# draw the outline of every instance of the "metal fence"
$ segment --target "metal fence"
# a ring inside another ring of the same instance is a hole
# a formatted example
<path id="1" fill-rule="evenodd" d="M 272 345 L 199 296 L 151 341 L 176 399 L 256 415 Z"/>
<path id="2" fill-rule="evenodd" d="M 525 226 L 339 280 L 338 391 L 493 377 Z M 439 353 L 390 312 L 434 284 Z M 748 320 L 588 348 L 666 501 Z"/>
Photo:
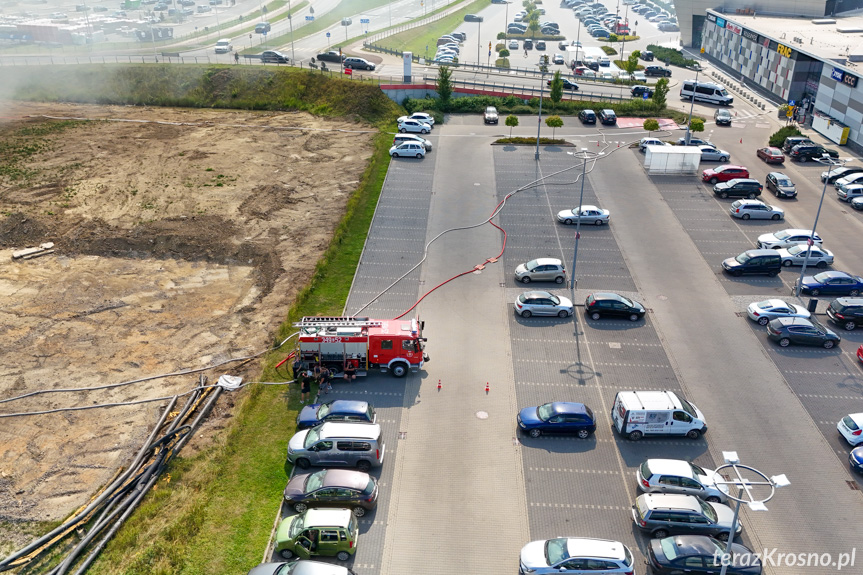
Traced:
<path id="1" fill-rule="evenodd" d="M 510 83 L 476 80 L 472 81 L 451 79 L 454 90 L 460 88 L 467 90 L 472 90 L 491 93 L 495 95 L 505 94 L 515 96 L 522 99 L 529 100 L 533 98 L 539 98 L 541 93 L 547 98 L 549 94 L 549 89 L 532 86 L 518 85 Z M 572 101 L 576 100 L 629 101 L 633 99 L 629 96 L 616 96 L 605 93 L 577 90 L 579 91 L 564 91 L 562 99 Z M 424 76 L 422 80 L 426 83 L 437 83 L 437 77 Z"/>
<path id="2" fill-rule="evenodd" d="M 370 36 L 364 42 L 364 46 L 368 43 L 373 43 L 378 40 L 434 22 L 446 17 L 466 6 L 470 2 L 454 2 L 452 6 L 436 14 L 398 26 L 392 27 Z"/>

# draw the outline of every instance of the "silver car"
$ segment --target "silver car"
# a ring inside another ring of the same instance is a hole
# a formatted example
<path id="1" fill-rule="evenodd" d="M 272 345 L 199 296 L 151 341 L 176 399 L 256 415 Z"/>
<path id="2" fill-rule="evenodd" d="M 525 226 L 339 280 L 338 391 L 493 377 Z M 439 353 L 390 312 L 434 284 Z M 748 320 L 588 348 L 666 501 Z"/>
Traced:
<path id="1" fill-rule="evenodd" d="M 643 494 L 638 496 L 632 508 L 632 515 L 635 525 L 655 538 L 661 539 L 673 534 L 695 534 L 712 536 L 723 541 L 727 541 L 735 513 L 729 506 L 719 503 L 706 502 L 694 496 L 673 494 Z M 735 536 L 742 531 L 742 526 L 738 521 Z"/>
<path id="2" fill-rule="evenodd" d="M 632 553 L 625 545 L 618 541 L 570 537 L 559 537 L 554 539 L 533 541 L 524 546 L 521 551 L 519 571 L 520 575 L 545 575 L 565 573 L 589 573 L 597 575 L 620 574 L 632 574 L 634 570 Z"/>
<path id="3" fill-rule="evenodd" d="M 716 148 L 711 145 L 701 145 L 697 146 L 701 152 L 701 161 L 718 161 L 724 163 L 729 161 L 730 153 L 726 151 Z"/>
<path id="4" fill-rule="evenodd" d="M 541 316 L 557 316 L 563 318 L 573 315 L 573 306 L 572 301 L 564 297 L 560 297 L 545 291 L 529 291 L 522 294 L 515 300 L 514 307 L 516 313 L 522 317 L 528 318 L 534 315 Z"/>
<path id="5" fill-rule="evenodd" d="M 731 216 L 745 220 L 752 219 L 764 219 L 779 220 L 784 219 L 784 210 L 779 207 L 767 204 L 761 201 L 752 199 L 743 199 L 733 202 L 730 208 L 730 212 Z"/>
<path id="6" fill-rule="evenodd" d="M 354 571 L 340 565 L 336 565 L 317 561 L 303 560 L 294 560 L 289 562 L 279 563 L 264 563 L 252 568 L 247 575 L 354 575 Z"/>
<path id="7" fill-rule="evenodd" d="M 749 305 L 747 310 L 749 318 L 761 325 L 766 325 L 772 320 L 781 317 L 797 317 L 807 319 L 812 315 L 807 309 L 799 305 L 789 303 L 780 299 L 770 299 L 759 302 L 754 302 Z"/>
<path id="8" fill-rule="evenodd" d="M 610 214 L 609 210 L 599 208 L 595 206 L 585 205 L 568 210 L 562 210 L 557 215 L 557 219 L 564 224 L 572 224 L 577 223 L 579 219 L 584 223 L 592 223 L 596 225 L 601 225 L 609 222 Z"/>
<path id="9" fill-rule="evenodd" d="M 693 495 L 711 502 L 723 502 L 727 500 L 728 487 L 723 484 L 716 484 L 717 479 L 722 479 L 715 471 L 704 469 L 694 464 L 684 460 L 658 459 L 647 459 L 637 470 L 638 489 L 646 493 L 670 493 L 688 495 Z"/>
<path id="10" fill-rule="evenodd" d="M 539 258 L 519 265 L 515 271 L 515 278 L 519 281 L 526 284 L 532 281 L 553 281 L 559 284 L 564 283 L 566 274 L 563 263 L 559 259 L 549 258 Z"/>
<path id="11" fill-rule="evenodd" d="M 834 263 L 834 256 L 830 251 L 820 246 L 795 245 L 788 248 L 782 248 L 776 251 L 782 259 L 782 265 L 786 267 L 796 265 L 802 266 L 805 260 L 808 267 L 824 268 Z M 807 250 L 809 254 L 807 261 Z"/>

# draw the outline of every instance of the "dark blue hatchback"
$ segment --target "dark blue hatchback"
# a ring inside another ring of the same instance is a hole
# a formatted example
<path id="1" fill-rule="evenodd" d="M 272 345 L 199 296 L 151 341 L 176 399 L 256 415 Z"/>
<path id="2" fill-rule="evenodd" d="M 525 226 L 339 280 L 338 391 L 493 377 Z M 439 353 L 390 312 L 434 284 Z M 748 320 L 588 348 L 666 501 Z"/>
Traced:
<path id="1" fill-rule="evenodd" d="M 593 412 L 590 408 L 581 403 L 563 402 L 552 402 L 536 407 L 530 407 L 522 409 L 517 416 L 518 427 L 533 438 L 545 434 L 566 434 L 575 435 L 581 438 L 586 438 L 596 431 L 596 424 Z"/>
<path id="2" fill-rule="evenodd" d="M 859 472 L 863 473 L 863 446 L 854 449 L 850 452 L 849 457 L 849 462 L 852 469 Z"/>
<path id="3" fill-rule="evenodd" d="M 355 422 L 360 423 L 376 423 L 376 414 L 374 409 L 368 402 L 362 401 L 335 400 L 326 403 L 309 405 L 303 408 L 297 418 L 297 430 L 313 427 L 327 421 Z"/>

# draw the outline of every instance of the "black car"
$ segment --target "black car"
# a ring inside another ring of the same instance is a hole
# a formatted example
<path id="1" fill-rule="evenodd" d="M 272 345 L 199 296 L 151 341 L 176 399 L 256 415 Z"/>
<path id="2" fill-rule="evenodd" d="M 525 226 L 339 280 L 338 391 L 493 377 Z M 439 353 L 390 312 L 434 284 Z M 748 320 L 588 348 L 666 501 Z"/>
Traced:
<path id="1" fill-rule="evenodd" d="M 831 349 L 841 341 L 840 337 L 817 321 L 814 316 L 807 319 L 796 317 L 781 317 L 770 321 L 767 326 L 767 333 L 769 338 L 778 342 L 780 346 L 786 347 L 793 343 L 803 345 L 810 345 L 821 346 L 827 349 Z"/>
<path id="2" fill-rule="evenodd" d="M 776 196 L 790 198 L 796 197 L 797 194 L 796 187 L 792 181 L 784 174 L 780 172 L 769 172 L 766 178 L 766 185 L 769 190 L 773 191 Z"/>
<path id="3" fill-rule="evenodd" d="M 858 327 L 863 326 L 863 298 L 838 298 L 831 302 L 827 309 L 827 317 L 834 323 L 842 327 L 847 331 L 851 331 Z"/>
<path id="4" fill-rule="evenodd" d="M 546 42 L 541 40 L 537 41 L 536 40 L 535 46 L 537 50 L 546 50 Z"/>
<path id="5" fill-rule="evenodd" d="M 796 145 L 801 144 L 815 145 L 815 142 L 810 141 L 808 137 L 800 136 L 791 136 L 786 138 L 782 145 L 782 149 L 785 153 L 789 153 Z"/>
<path id="6" fill-rule="evenodd" d="M 579 89 L 578 85 L 574 82 L 566 78 L 561 78 L 562 82 L 563 89 L 570 90 L 574 91 Z M 547 80 L 547 86 L 551 86 L 553 80 Z"/>
<path id="7" fill-rule="evenodd" d="M 698 535 L 679 535 L 660 539 L 654 539 L 650 541 L 648 549 L 648 561 L 653 575 L 667 575 L 680 573 L 714 575 L 720 572 L 726 544 L 708 536 Z M 738 544 L 731 544 L 731 557 L 727 559 L 728 563 L 727 575 L 760 575 L 762 571 L 760 558 L 745 546 Z"/>
<path id="8" fill-rule="evenodd" d="M 792 148 L 789 154 L 792 159 L 802 162 L 804 162 L 808 160 L 819 159 L 826 154 L 831 158 L 838 158 L 840 154 L 836 151 L 816 144 L 798 144 Z"/>
<path id="9" fill-rule="evenodd" d="M 671 77 L 672 74 L 670 69 L 662 66 L 656 65 L 650 65 L 645 67 L 644 71 L 645 75 L 650 76 Z"/>
<path id="10" fill-rule="evenodd" d="M 654 61 L 654 55 L 652 51 L 644 50 L 646 51 L 641 51 L 640 58 L 645 61 Z"/>
<path id="11" fill-rule="evenodd" d="M 610 109 L 602 109 L 599 115 L 599 120 L 602 124 L 607 125 L 616 125 L 617 121 L 616 115 L 614 111 Z"/>
<path id="12" fill-rule="evenodd" d="M 633 86 L 631 89 L 631 96 L 639 98 L 644 98 L 645 93 L 648 97 L 652 97 L 654 93 L 652 89 L 646 86 L 642 86 Z"/>
<path id="13" fill-rule="evenodd" d="M 596 113 L 591 109 L 584 109 L 579 112 L 578 117 L 583 124 L 596 124 L 597 118 Z"/>
<path id="14" fill-rule="evenodd" d="M 646 312 L 645 307 L 639 302 L 632 300 L 613 292 L 596 292 L 588 295 L 585 301 L 585 313 L 592 319 L 597 320 L 603 317 L 618 318 L 625 318 L 631 321 L 637 321 L 643 318 Z"/>
<path id="15" fill-rule="evenodd" d="M 533 49 L 533 41 L 530 39 L 525 39 L 523 42 L 523 48 L 526 50 Z"/>
<path id="16" fill-rule="evenodd" d="M 733 197 L 744 197 L 752 199 L 761 194 L 763 187 L 761 183 L 756 180 L 749 178 L 737 178 L 724 182 L 716 183 L 713 188 L 714 194 L 722 198 Z"/>
<path id="17" fill-rule="evenodd" d="M 327 52 L 321 53 L 316 56 L 317 60 L 330 62 L 341 63 L 346 57 L 337 50 L 332 50 Z"/>
<path id="18" fill-rule="evenodd" d="M 838 167 L 829 170 L 829 176 L 828 172 L 822 173 L 821 182 L 824 182 L 832 184 L 837 180 L 857 173 L 863 172 L 863 167 L 857 166 L 844 166 Z"/>
<path id="19" fill-rule="evenodd" d="M 725 125 L 730 126 L 732 122 L 732 117 L 731 113 L 727 110 L 723 109 L 717 109 L 714 114 L 714 120 L 717 125 Z"/>
<path id="20" fill-rule="evenodd" d="M 299 474 L 293 476 L 284 491 L 285 502 L 300 514 L 310 507 L 328 507 L 351 508 L 355 516 L 363 516 L 367 510 L 375 509 L 378 493 L 377 481 L 366 473 L 357 471 L 341 469 L 331 469 L 308 474 Z"/>
<path id="21" fill-rule="evenodd" d="M 723 269 L 732 276 L 739 277 L 743 275 L 767 275 L 771 277 L 778 275 L 781 271 L 783 266 L 781 257 L 776 250 L 768 249 L 752 249 L 746 251 L 735 257 L 726 259 L 722 263 Z"/>
<path id="22" fill-rule="evenodd" d="M 464 17 L 464 21 L 467 22 L 483 22 L 483 17 L 475 14 L 466 14 Z"/>
<path id="23" fill-rule="evenodd" d="M 267 50 L 269 51 L 264 51 L 261 55 L 261 61 L 265 63 L 290 63 L 290 58 L 280 52 L 272 50 Z"/>

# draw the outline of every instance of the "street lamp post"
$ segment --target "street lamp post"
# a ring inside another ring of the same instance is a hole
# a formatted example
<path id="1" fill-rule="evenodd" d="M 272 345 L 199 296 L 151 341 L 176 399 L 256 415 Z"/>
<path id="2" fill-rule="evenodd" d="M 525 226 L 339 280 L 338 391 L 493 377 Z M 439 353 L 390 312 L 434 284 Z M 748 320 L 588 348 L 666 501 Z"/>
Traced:
<path id="1" fill-rule="evenodd" d="M 812 239 L 809 240 L 805 258 L 801 270 L 795 289 L 795 297 L 799 298 L 802 286 L 803 279 L 809 260 L 819 217 L 831 172 L 834 165 L 843 165 L 852 159 L 850 158 L 838 160 L 834 160 L 827 154 L 823 154 L 822 158 L 816 160 L 822 163 L 827 163 L 829 166 L 815 218 L 812 229 Z"/>
<path id="2" fill-rule="evenodd" d="M 691 121 L 693 112 L 695 95 L 695 91 L 697 88 L 697 82 L 698 78 L 699 70 L 696 70 L 695 86 L 693 88 L 693 93 L 691 99 L 691 105 L 687 124 L 687 128 L 685 138 L 685 144 L 687 147 L 690 143 L 690 133 Z"/>
<path id="3" fill-rule="evenodd" d="M 547 65 L 541 61 L 540 65 L 541 73 L 541 88 L 539 108 L 538 115 L 537 138 L 536 142 L 535 159 L 537 162 L 539 159 L 539 147 L 541 124 L 542 103 L 544 87 L 545 83 L 544 78 L 548 70 Z"/>
<path id="4" fill-rule="evenodd" d="M 580 38 L 581 22 L 579 19 L 578 23 L 578 27 L 576 45 L 576 53 L 575 60 L 577 61 L 579 60 L 578 56 L 579 54 L 580 42 Z"/>
<path id="5" fill-rule="evenodd" d="M 715 485 L 720 486 L 737 486 L 737 495 L 727 494 L 727 498 L 736 502 L 732 523 L 726 545 L 720 575 L 726 575 L 729 565 L 733 560 L 731 549 L 738 525 L 739 513 L 741 503 L 745 502 L 751 511 L 766 511 L 767 507 L 763 505 L 774 496 L 776 488 L 788 486 L 790 482 L 784 474 L 768 477 L 757 469 L 739 463 L 739 458 L 736 452 L 722 452 L 726 464 L 715 470 Z M 722 470 L 732 470 L 734 475 L 731 479 L 723 479 Z M 755 489 L 769 489 L 765 497 L 756 497 Z M 743 477 L 742 471 L 747 471 L 759 477 L 753 480 Z"/>
<path id="6" fill-rule="evenodd" d="M 291 57 L 291 62 L 295 64 L 294 42 L 293 37 L 292 17 L 291 12 L 291 2 L 292 1 L 288 0 L 289 9 L 288 13 L 288 17 L 290 29 L 291 47 L 292 56 Z"/>
<path id="7" fill-rule="evenodd" d="M 573 261 L 571 275 L 570 289 L 574 291 L 577 281 L 575 273 L 576 268 L 578 247 L 580 236 L 580 226 L 581 220 L 580 215 L 576 223 L 576 228 Z M 581 177 L 581 187 L 578 205 L 580 212 L 580 207 L 583 200 L 584 186 L 586 175 L 586 164 L 588 157 L 587 148 L 581 148 L 581 152 L 583 155 L 583 169 Z"/>
<path id="8" fill-rule="evenodd" d="M 504 39 L 506 44 L 507 38 L 507 33 L 509 25 L 508 20 L 508 7 L 511 1 L 507 0 L 506 2 L 505 13 L 505 37 Z"/>
<path id="9" fill-rule="evenodd" d="M 481 38 L 481 25 L 482 21 L 481 16 L 477 23 L 478 23 L 477 54 L 477 66 L 481 66 L 481 61 L 480 57 L 481 53 L 481 47 L 482 43 Z"/>

